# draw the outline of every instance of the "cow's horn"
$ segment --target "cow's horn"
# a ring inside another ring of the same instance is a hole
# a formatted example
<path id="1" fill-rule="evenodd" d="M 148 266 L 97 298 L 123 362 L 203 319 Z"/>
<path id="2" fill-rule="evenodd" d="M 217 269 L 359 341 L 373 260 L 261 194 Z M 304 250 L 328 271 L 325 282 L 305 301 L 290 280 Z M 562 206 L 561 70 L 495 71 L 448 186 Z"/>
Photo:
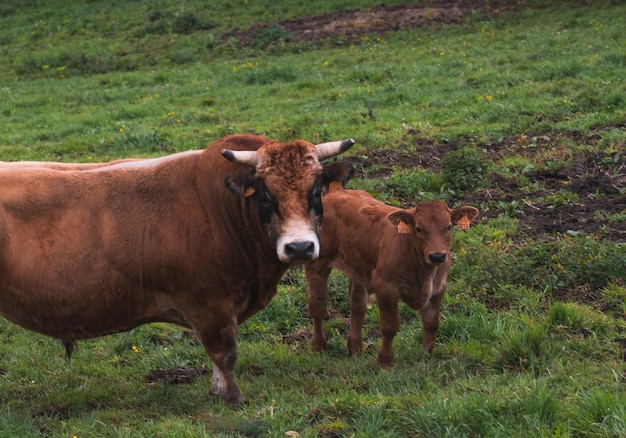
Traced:
<path id="1" fill-rule="evenodd" d="M 259 159 L 257 151 L 235 151 L 227 149 L 222 149 L 221 152 L 224 157 L 230 161 L 240 164 L 256 167 Z"/>
<path id="2" fill-rule="evenodd" d="M 316 145 L 317 153 L 319 162 L 325 159 L 339 154 L 345 151 L 355 144 L 355 140 L 351 139 L 346 140 L 324 143 Z"/>

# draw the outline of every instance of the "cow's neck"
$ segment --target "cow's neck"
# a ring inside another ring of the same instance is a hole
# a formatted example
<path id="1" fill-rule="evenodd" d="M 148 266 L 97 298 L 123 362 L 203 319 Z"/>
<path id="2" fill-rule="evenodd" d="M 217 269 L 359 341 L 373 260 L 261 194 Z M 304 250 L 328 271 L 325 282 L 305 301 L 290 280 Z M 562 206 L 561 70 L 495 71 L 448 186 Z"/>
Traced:
<path id="1" fill-rule="evenodd" d="M 279 282 L 289 266 L 279 261 L 276 252 L 275 244 L 269 238 L 266 231 L 259 222 L 257 209 L 253 207 L 248 200 L 241 200 L 241 211 L 243 219 L 243 230 L 245 237 L 250 243 L 250 247 L 253 251 L 249 260 L 255 264 L 248 267 L 256 270 L 256 281 L 251 286 L 248 305 L 242 308 L 237 321 L 241 323 L 267 306 L 271 298 L 275 296 Z"/>

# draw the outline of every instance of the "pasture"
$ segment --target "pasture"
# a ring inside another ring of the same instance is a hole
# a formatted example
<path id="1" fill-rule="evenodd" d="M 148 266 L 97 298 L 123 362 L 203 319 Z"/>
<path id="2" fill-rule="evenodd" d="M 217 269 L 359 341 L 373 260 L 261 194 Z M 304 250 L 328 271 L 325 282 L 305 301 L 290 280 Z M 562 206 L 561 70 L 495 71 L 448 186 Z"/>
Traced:
<path id="1" fill-rule="evenodd" d="M 252 0 L 226 2 L 189 0 L 81 2 L 7 0 L 0 5 L 0 115 L 0 161 L 96 162 L 129 157 L 150 157 L 202 147 L 227 133 L 256 133 L 282 140 L 302 138 L 315 143 L 352 137 L 358 143 L 342 157 L 357 169 L 347 187 L 364 189 L 388 204 L 407 207 L 422 199 L 441 199 L 451 207 L 474 204 L 481 212 L 471 229 L 453 233 L 454 259 L 434 353 L 423 352 L 420 317 L 402 306 L 402 326 L 394 343 L 395 367 L 382 371 L 375 365 L 380 338 L 376 305 L 367 311 L 364 353 L 355 359 L 347 355 L 347 280 L 336 272 L 331 275 L 331 311 L 325 326 L 330 348 L 323 354 L 312 353 L 302 268 L 291 268 L 269 306 L 239 328 L 239 356 L 235 372 L 248 403 L 233 409 L 210 395 L 210 364 L 201 346 L 189 331 L 167 324 L 151 324 L 117 335 L 82 341 L 68 363 L 61 343 L 0 320 L 0 437 L 229 437 L 233 436 L 320 437 L 626 437 L 626 5 L 621 1 L 449 1 L 413 2 L 353 0 L 319 2 Z"/>

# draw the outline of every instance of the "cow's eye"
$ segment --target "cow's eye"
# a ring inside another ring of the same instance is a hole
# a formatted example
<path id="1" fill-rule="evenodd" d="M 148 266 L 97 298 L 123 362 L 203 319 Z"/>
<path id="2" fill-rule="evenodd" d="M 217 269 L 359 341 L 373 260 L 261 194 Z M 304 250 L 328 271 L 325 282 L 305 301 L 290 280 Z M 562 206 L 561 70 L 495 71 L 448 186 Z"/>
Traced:
<path id="1" fill-rule="evenodd" d="M 448 232 L 452 230 L 452 225 L 450 225 L 446 227 L 446 231 Z"/>
<path id="2" fill-rule="evenodd" d="M 308 201 L 309 205 L 309 210 L 314 211 L 321 219 L 322 215 L 322 202 L 321 198 L 322 192 L 322 186 L 320 181 L 316 181 L 310 193 Z"/>
<path id="3" fill-rule="evenodd" d="M 262 184 L 258 186 L 259 201 L 262 209 L 266 210 L 268 213 L 273 211 L 277 211 L 277 204 L 275 198 L 265 185 Z"/>
<path id="4" fill-rule="evenodd" d="M 415 227 L 416 232 L 420 234 L 423 234 L 424 233 L 423 229 L 419 227 Z"/>

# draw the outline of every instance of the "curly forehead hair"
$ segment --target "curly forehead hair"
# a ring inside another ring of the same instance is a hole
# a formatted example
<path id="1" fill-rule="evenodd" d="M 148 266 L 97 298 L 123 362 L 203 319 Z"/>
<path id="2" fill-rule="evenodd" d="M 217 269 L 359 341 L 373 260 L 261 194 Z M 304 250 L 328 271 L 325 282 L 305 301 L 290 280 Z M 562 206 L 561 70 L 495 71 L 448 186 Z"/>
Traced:
<path id="1" fill-rule="evenodd" d="M 256 170 L 258 175 L 262 175 L 267 179 L 273 181 L 281 180 L 293 190 L 296 184 L 301 185 L 308 186 L 316 176 L 320 174 L 322 167 L 318 161 L 315 146 L 303 140 L 296 140 L 289 143 L 282 143 L 274 142 L 266 145 L 260 150 L 261 158 Z"/>

